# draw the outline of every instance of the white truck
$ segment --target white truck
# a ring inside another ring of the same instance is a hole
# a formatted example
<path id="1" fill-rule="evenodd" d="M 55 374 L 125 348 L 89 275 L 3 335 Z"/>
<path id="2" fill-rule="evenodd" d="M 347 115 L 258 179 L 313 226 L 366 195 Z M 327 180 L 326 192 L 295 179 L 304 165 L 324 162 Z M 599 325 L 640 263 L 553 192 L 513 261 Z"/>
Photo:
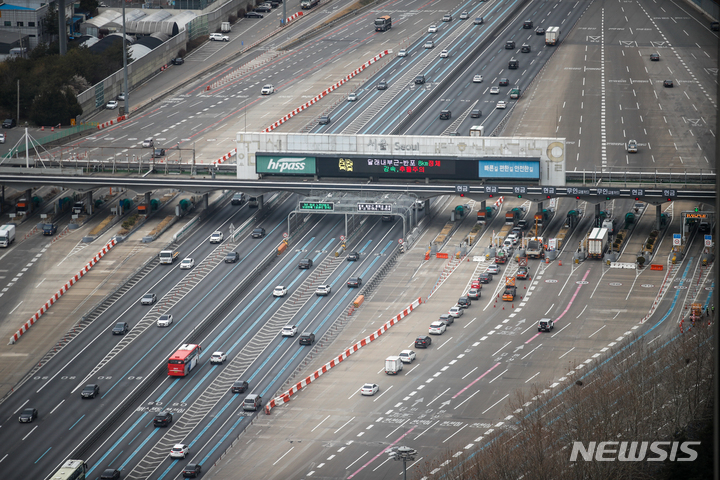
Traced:
<path id="1" fill-rule="evenodd" d="M 544 241 L 542 237 L 531 237 L 527 239 L 526 252 L 526 256 L 529 258 L 533 258 L 538 259 L 543 257 L 544 251 Z"/>
<path id="2" fill-rule="evenodd" d="M 0 226 L 0 247 L 8 248 L 15 239 L 15 233 L 16 229 L 14 224 L 8 224 Z"/>
<path id="3" fill-rule="evenodd" d="M 550 26 L 545 31 L 545 41 L 546 45 L 551 46 L 556 45 L 559 39 L 560 31 L 559 27 L 555 26 Z"/>
<path id="4" fill-rule="evenodd" d="M 482 137 L 484 132 L 484 126 L 480 125 L 481 126 L 471 126 L 469 133 L 469 136 L 474 137 Z"/>
<path id="5" fill-rule="evenodd" d="M 602 259 L 608 242 L 608 230 L 605 228 L 593 228 L 588 239 L 588 253 L 590 258 L 598 259 Z"/>
<path id="6" fill-rule="evenodd" d="M 160 264 L 172 264 L 179 256 L 180 252 L 176 250 L 164 250 L 159 253 L 159 260 Z"/>
<path id="7" fill-rule="evenodd" d="M 221 32 L 224 33 L 228 33 L 231 31 L 231 27 L 230 22 L 221 22 Z"/>
<path id="8" fill-rule="evenodd" d="M 403 362 L 399 356 L 391 356 L 386 358 L 385 363 L 385 370 L 386 374 L 390 375 L 394 375 L 403 370 Z"/>

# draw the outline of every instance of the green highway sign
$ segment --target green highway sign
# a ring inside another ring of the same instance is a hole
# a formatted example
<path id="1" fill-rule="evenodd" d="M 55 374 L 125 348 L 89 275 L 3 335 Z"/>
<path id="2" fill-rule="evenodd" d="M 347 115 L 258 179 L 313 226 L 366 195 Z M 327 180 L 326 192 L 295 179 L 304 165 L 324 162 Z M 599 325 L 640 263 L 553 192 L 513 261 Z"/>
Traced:
<path id="1" fill-rule="evenodd" d="M 300 202 L 300 210 L 319 211 L 334 211 L 334 204 L 330 202 Z"/>

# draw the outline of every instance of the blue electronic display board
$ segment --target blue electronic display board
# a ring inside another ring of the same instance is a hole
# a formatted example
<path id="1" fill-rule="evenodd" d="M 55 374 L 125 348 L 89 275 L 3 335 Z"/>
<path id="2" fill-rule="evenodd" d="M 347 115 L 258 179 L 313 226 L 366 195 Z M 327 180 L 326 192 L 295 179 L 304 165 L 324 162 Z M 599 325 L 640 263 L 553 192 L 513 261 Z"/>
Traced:
<path id="1" fill-rule="evenodd" d="M 540 161 L 510 160 L 479 160 L 478 174 L 479 178 L 492 178 L 496 179 L 500 178 L 525 179 L 540 180 Z"/>

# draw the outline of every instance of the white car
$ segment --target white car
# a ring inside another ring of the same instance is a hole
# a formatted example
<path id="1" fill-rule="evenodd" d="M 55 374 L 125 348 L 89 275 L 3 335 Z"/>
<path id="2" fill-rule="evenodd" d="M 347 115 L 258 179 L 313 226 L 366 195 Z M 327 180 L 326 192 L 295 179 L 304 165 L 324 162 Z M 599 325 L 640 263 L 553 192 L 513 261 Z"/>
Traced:
<path id="1" fill-rule="evenodd" d="M 194 259 L 190 258 L 184 258 L 180 264 L 180 269 L 191 269 L 194 265 Z"/>
<path id="2" fill-rule="evenodd" d="M 416 359 L 416 355 L 414 351 L 410 350 L 403 350 L 399 355 L 400 358 L 403 363 L 411 363 Z"/>
<path id="3" fill-rule="evenodd" d="M 331 292 L 331 286 L 329 285 L 319 285 L 316 290 L 316 292 L 315 292 L 317 296 L 325 296 L 330 294 Z"/>
<path id="4" fill-rule="evenodd" d="M 454 306 L 449 310 L 448 314 L 455 318 L 457 318 L 463 315 L 463 309 L 459 306 Z"/>
<path id="5" fill-rule="evenodd" d="M 440 58 L 448 58 L 449 56 L 449 52 L 447 49 L 443 49 L 440 54 Z"/>
<path id="6" fill-rule="evenodd" d="M 348 94 L 347 100 L 351 102 L 353 102 L 357 100 L 357 96 L 356 93 L 352 92 Z"/>
<path id="7" fill-rule="evenodd" d="M 281 336 L 285 337 L 290 336 L 288 337 L 293 337 L 296 335 L 297 331 L 297 326 L 293 325 L 284 326 L 281 332 Z"/>
<path id="8" fill-rule="evenodd" d="M 210 243 L 220 243 L 222 242 L 224 237 L 223 233 L 219 231 L 216 231 L 211 234 L 210 239 Z"/>
<path id="9" fill-rule="evenodd" d="M 173 316 L 170 314 L 163 314 L 158 318 L 157 323 L 158 327 L 166 327 L 170 326 L 173 322 Z"/>
<path id="10" fill-rule="evenodd" d="M 519 234 L 515 232 L 511 232 L 506 238 L 506 242 L 509 239 L 512 245 L 516 245 L 519 239 Z"/>
<path id="11" fill-rule="evenodd" d="M 469 15 L 467 11 L 463 11 L 460 16 L 460 19 L 463 20 L 464 20 L 469 18 Z"/>
<path id="12" fill-rule="evenodd" d="M 426 49 L 430 49 L 434 48 L 434 42 L 431 40 L 429 40 L 425 42 L 424 47 Z"/>
<path id="13" fill-rule="evenodd" d="M 276 286 L 274 290 L 273 291 L 273 297 L 283 297 L 288 293 L 288 289 L 286 287 L 282 286 Z"/>
<path id="14" fill-rule="evenodd" d="M 119 104 L 118 101 L 114 100 L 110 100 L 106 105 L 106 109 L 114 109 L 118 108 Z"/>
<path id="15" fill-rule="evenodd" d="M 209 37 L 210 41 L 222 41 L 227 42 L 229 41 L 229 37 L 221 34 L 222 33 L 211 33 Z"/>
<path id="16" fill-rule="evenodd" d="M 438 29 L 439 28 L 435 25 L 430 25 L 428 29 L 428 33 L 437 33 Z"/>
<path id="17" fill-rule="evenodd" d="M 407 50 L 405 49 L 400 49 L 398 53 L 398 57 L 403 57 L 407 56 Z"/>
<path id="18" fill-rule="evenodd" d="M 500 92 L 500 90 L 498 86 L 492 86 L 490 89 L 489 93 L 492 94 L 499 94 Z"/>
<path id="19" fill-rule="evenodd" d="M 262 87 L 261 92 L 262 95 L 269 95 L 273 93 L 274 93 L 274 86 L 271 84 L 267 84 Z"/>
<path id="20" fill-rule="evenodd" d="M 175 444 L 170 453 L 170 457 L 173 458 L 184 458 L 188 455 L 189 451 L 189 449 L 188 445 L 184 444 Z"/>
<path id="21" fill-rule="evenodd" d="M 473 82 L 476 83 L 482 83 L 483 81 L 483 75 L 478 75 L 480 74 L 473 76 Z"/>
<path id="22" fill-rule="evenodd" d="M 373 395 L 379 391 L 379 386 L 376 384 L 367 383 L 362 386 L 360 392 L 363 396 L 364 395 L 372 396 Z"/>
<path id="23" fill-rule="evenodd" d="M 154 146 L 154 142 L 153 138 L 148 138 L 142 141 L 142 148 L 151 148 Z"/>
<path id="24" fill-rule="evenodd" d="M 3 145 L 6 141 L 6 137 L 4 133 L 0 133 L 0 143 L 3 143 Z"/>
<path id="25" fill-rule="evenodd" d="M 443 334 L 446 330 L 446 324 L 440 321 L 436 321 L 432 323 L 431 324 L 429 328 L 429 334 L 434 334 L 439 335 Z"/>
<path id="26" fill-rule="evenodd" d="M 496 107 L 498 109 L 505 109 L 507 104 L 506 103 L 505 101 L 498 101 Z"/>
<path id="27" fill-rule="evenodd" d="M 227 354 L 221 351 L 218 351 L 213 353 L 210 359 L 210 363 L 213 364 L 223 364 L 227 359 Z"/>

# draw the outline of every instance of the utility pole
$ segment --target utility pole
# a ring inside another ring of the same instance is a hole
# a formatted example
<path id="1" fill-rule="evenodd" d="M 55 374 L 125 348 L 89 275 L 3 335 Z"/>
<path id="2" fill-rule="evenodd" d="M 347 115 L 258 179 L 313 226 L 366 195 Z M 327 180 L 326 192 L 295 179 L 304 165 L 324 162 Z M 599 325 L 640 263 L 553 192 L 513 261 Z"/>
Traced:
<path id="1" fill-rule="evenodd" d="M 123 29 L 122 45 L 123 47 L 123 60 L 124 82 L 124 93 L 125 115 L 129 117 L 130 107 L 130 98 L 128 84 L 127 59 L 126 31 L 125 0 L 122 3 Z"/>

